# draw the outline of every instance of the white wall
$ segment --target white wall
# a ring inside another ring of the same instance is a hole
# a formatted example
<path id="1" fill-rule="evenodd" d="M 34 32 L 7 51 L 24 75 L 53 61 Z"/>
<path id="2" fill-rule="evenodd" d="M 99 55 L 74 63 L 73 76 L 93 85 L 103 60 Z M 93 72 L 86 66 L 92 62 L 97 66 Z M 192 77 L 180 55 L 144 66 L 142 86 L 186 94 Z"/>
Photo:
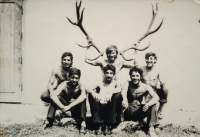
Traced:
<path id="1" fill-rule="evenodd" d="M 89 65 L 84 62 L 85 49 L 78 47 L 75 43 L 86 45 L 87 43 L 85 37 L 78 27 L 74 26 L 67 21 L 66 16 L 75 21 L 76 20 L 75 5 L 75 0 L 27 0 L 26 6 L 25 23 L 25 33 L 23 49 L 24 60 L 23 63 L 23 82 L 24 86 L 23 95 L 23 102 L 43 103 L 39 98 L 41 93 L 47 89 L 47 85 L 52 69 L 60 64 L 60 58 L 63 52 L 70 51 L 74 54 L 74 66 L 81 69 L 82 73 L 81 82 L 88 86 L 95 79 L 101 77 L 100 69 Z M 184 110 L 200 110 L 195 105 L 200 103 L 199 93 L 200 86 L 199 82 L 200 72 L 199 74 L 200 66 L 199 56 L 200 46 L 200 23 L 198 22 L 200 13 L 200 5 L 190 0 L 176 0 L 171 4 L 167 3 L 159 5 L 159 11 L 153 28 L 155 28 L 164 16 L 164 23 L 160 30 L 147 38 L 141 43 L 140 47 L 146 46 L 149 40 L 152 43 L 149 49 L 143 52 L 138 52 L 140 65 L 145 65 L 144 56 L 146 52 L 152 51 L 157 53 L 158 59 L 157 66 L 162 72 L 163 79 L 169 89 L 169 101 L 165 108 L 166 112 L 181 108 Z M 133 44 L 139 37 L 145 33 L 152 17 L 151 4 L 157 2 L 150 0 L 142 1 L 136 0 L 132 1 L 128 0 L 124 1 L 116 0 L 112 0 L 108 1 L 104 0 L 84 0 L 81 6 L 86 8 L 84 14 L 83 25 L 92 38 L 95 43 L 99 45 L 104 49 L 111 44 L 116 44 L 120 50 L 126 45 Z M 128 70 L 123 70 L 121 76 L 123 80 L 129 79 L 128 74 Z M 134 52 L 130 51 L 128 57 Z"/>

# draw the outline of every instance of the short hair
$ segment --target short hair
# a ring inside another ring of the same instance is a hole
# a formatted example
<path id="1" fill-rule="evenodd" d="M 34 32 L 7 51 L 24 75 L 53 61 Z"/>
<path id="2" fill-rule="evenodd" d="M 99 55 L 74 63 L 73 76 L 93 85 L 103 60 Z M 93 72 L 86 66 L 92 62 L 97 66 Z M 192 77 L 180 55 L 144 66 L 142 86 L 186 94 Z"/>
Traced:
<path id="1" fill-rule="evenodd" d="M 118 54 L 118 50 L 116 46 L 115 45 L 111 45 L 107 47 L 106 50 L 106 54 L 108 54 L 112 52 L 112 51 L 116 51 L 116 54 Z"/>
<path id="2" fill-rule="evenodd" d="M 79 69 L 75 68 L 70 68 L 69 73 L 69 77 L 73 76 L 71 75 L 76 75 L 76 73 L 79 77 L 79 79 L 81 75 L 81 71 Z"/>
<path id="3" fill-rule="evenodd" d="M 114 75 L 116 73 L 116 69 L 115 66 L 111 65 L 112 64 L 108 64 L 103 68 L 104 72 L 104 75 L 108 69 L 109 70 L 113 71 Z"/>
<path id="4" fill-rule="evenodd" d="M 153 56 L 157 61 L 157 57 L 155 53 L 151 52 L 147 53 L 146 52 L 145 59 L 146 59 L 150 57 L 151 56 Z"/>
<path id="5" fill-rule="evenodd" d="M 64 52 L 61 57 L 61 59 L 66 58 L 64 57 L 68 56 L 72 59 L 70 60 L 73 61 L 73 56 L 71 52 Z"/>
<path id="6" fill-rule="evenodd" d="M 132 67 L 129 72 L 130 77 L 132 74 L 132 72 L 138 72 L 140 75 L 141 79 L 143 79 L 143 70 L 139 68 L 136 66 L 137 67 Z"/>

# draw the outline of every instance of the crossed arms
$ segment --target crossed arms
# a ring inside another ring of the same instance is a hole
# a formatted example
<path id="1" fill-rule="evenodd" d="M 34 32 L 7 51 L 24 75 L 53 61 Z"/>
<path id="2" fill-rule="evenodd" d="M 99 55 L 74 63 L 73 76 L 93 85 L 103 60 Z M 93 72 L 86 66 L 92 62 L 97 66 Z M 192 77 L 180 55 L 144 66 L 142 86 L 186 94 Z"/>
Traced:
<path id="1" fill-rule="evenodd" d="M 57 105 L 66 112 L 66 111 L 70 110 L 73 106 L 75 106 L 80 103 L 84 101 L 86 98 L 86 94 L 85 87 L 84 85 L 80 85 L 81 93 L 79 97 L 68 105 L 66 106 L 63 105 L 58 98 L 58 96 L 62 91 L 66 89 L 66 82 L 62 82 L 64 83 L 61 83 L 55 91 L 53 95 L 52 94 L 51 98 L 56 105 Z"/>

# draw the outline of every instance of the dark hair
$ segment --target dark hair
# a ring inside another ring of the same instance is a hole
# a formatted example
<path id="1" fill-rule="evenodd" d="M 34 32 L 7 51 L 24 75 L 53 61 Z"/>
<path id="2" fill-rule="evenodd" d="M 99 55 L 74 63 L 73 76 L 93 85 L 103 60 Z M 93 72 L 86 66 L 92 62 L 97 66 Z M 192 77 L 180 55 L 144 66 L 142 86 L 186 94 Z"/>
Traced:
<path id="1" fill-rule="evenodd" d="M 139 68 L 136 66 L 137 67 L 132 67 L 129 72 L 130 77 L 132 74 L 132 72 L 138 72 L 140 75 L 141 79 L 143 79 L 143 70 Z"/>
<path id="2" fill-rule="evenodd" d="M 116 46 L 115 45 L 111 45 L 107 47 L 106 50 L 106 54 L 108 54 L 112 52 L 112 51 L 116 51 L 116 54 L 118 54 L 118 50 Z"/>
<path id="3" fill-rule="evenodd" d="M 115 66 L 108 64 L 103 68 L 104 71 L 104 75 L 106 71 L 109 70 L 113 71 L 114 75 L 116 73 L 116 69 Z"/>
<path id="4" fill-rule="evenodd" d="M 157 57 L 155 53 L 151 52 L 148 53 L 146 53 L 145 58 L 146 59 L 150 57 L 151 56 L 155 57 L 153 58 L 156 59 L 157 62 Z"/>
<path id="5" fill-rule="evenodd" d="M 65 58 L 66 56 L 70 56 L 72 62 L 73 60 L 73 56 L 71 52 L 64 52 L 61 57 L 61 59 Z"/>
<path id="6" fill-rule="evenodd" d="M 79 77 L 79 79 L 81 75 L 81 71 L 79 69 L 75 68 L 70 68 L 69 73 L 69 77 L 71 77 L 73 75 L 77 74 Z"/>

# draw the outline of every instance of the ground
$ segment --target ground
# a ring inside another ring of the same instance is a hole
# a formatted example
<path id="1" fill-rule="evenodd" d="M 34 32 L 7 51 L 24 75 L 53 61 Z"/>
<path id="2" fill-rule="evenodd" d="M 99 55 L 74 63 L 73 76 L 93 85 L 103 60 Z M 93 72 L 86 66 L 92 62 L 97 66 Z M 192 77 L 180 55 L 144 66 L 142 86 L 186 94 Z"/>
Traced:
<path id="1" fill-rule="evenodd" d="M 53 126 L 53 128 L 45 130 L 42 130 L 42 126 L 48 109 L 45 105 L 33 104 L 0 104 L 0 123 L 1 121 L 0 136 L 3 137 L 22 136 L 29 137 L 29 136 L 33 137 L 37 136 L 44 137 L 50 136 L 63 137 L 69 137 L 67 136 L 73 137 L 80 136 L 89 137 L 96 136 L 93 131 L 89 130 L 85 135 L 79 135 L 78 129 L 76 129 L 75 125 L 69 123 L 65 127 Z M 172 112 L 171 117 L 169 115 L 165 115 L 165 118 L 161 121 L 161 124 L 157 131 L 159 137 L 195 137 L 200 136 L 200 129 L 192 125 L 192 117 L 199 114 L 196 112 L 190 112 L 184 111 L 180 109 Z M 138 137 L 147 136 L 143 130 L 135 130 L 134 123 L 131 122 L 122 124 L 126 124 L 122 131 L 114 133 L 108 136 L 112 137 L 127 137 L 131 136 Z M 181 120 L 180 116 L 184 116 Z M 99 137 L 104 136 L 103 134 Z"/>

